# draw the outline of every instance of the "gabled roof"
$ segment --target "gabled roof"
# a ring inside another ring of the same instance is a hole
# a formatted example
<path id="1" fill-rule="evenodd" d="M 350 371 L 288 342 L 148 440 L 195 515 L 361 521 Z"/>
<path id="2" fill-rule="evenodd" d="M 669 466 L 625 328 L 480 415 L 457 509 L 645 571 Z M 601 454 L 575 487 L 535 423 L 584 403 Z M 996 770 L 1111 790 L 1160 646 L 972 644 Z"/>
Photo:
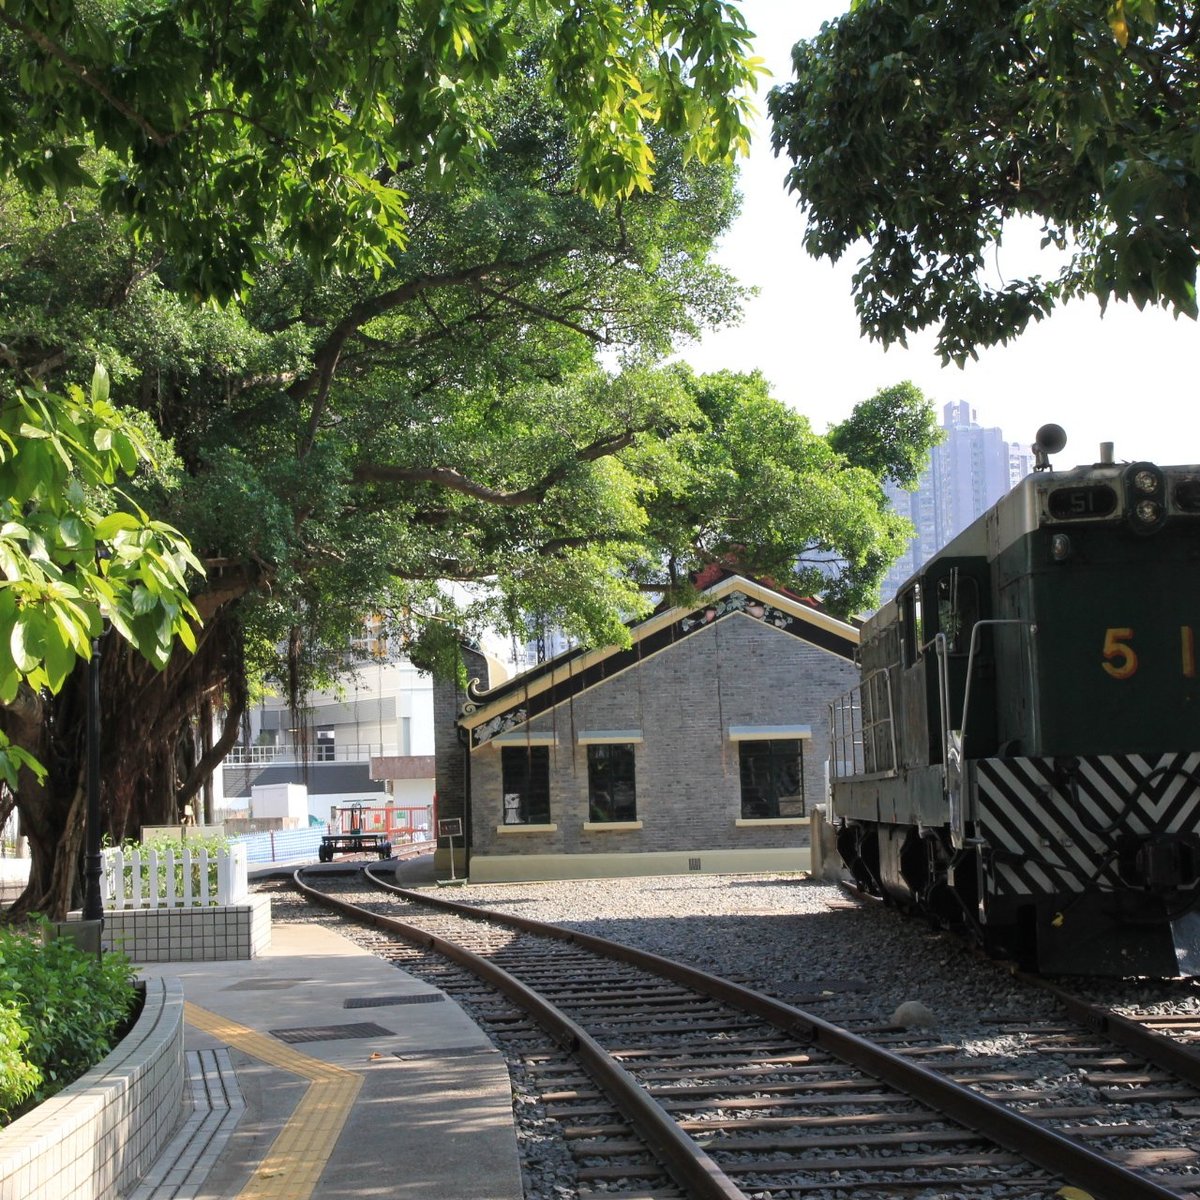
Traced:
<path id="1" fill-rule="evenodd" d="M 473 749 L 520 725 L 718 621 L 735 616 L 757 620 L 851 662 L 860 640 L 857 627 L 825 614 L 815 603 L 740 575 L 729 574 L 701 592 L 701 598 L 695 605 L 664 608 L 629 626 L 632 646 L 570 650 L 485 692 L 472 685 L 470 698 L 457 723 L 470 732 L 470 744 Z"/>

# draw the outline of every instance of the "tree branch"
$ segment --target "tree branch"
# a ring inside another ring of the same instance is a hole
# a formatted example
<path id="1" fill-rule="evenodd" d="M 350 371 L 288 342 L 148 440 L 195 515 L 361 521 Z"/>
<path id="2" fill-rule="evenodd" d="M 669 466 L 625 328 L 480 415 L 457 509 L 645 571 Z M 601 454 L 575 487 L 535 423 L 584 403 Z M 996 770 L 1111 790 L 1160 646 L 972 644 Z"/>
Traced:
<path id="1" fill-rule="evenodd" d="M 289 389 L 289 396 L 298 400 L 311 396 L 311 410 L 299 454 L 302 459 L 311 450 L 327 404 L 330 387 L 346 342 L 364 325 L 431 290 L 482 282 L 493 273 L 538 265 L 566 251 L 568 246 L 548 248 L 523 260 L 499 260 L 416 279 L 358 302 L 335 324 L 314 356 L 315 370 L 294 383 Z"/>
<path id="2" fill-rule="evenodd" d="M 200 758 L 176 793 L 175 800 L 177 811 L 192 799 L 215 769 L 224 759 L 236 741 L 247 702 L 246 688 L 239 686 L 235 690 L 226 713 L 225 723 L 221 736 Z"/>
<path id="3" fill-rule="evenodd" d="M 582 548 L 592 545 L 620 542 L 632 544 L 643 540 L 640 535 L 630 532 L 621 533 L 600 533 L 566 536 L 551 539 L 537 546 L 534 551 L 541 557 L 558 557 L 566 550 Z"/>
<path id="4" fill-rule="evenodd" d="M 575 451 L 574 455 L 550 470 L 536 483 L 516 491 L 506 492 L 481 483 L 450 467 L 404 467 L 380 464 L 360 464 L 354 469 L 353 477 L 356 482 L 394 483 L 429 483 L 501 507 L 517 507 L 540 502 L 554 485 L 562 481 L 575 465 L 609 456 L 631 445 L 638 431 L 630 429 L 595 441 Z"/>
<path id="5" fill-rule="evenodd" d="M 143 116 L 107 89 L 91 72 L 89 68 L 72 57 L 42 32 L 17 19 L 0 9 L 0 20 L 11 29 L 27 38 L 49 56 L 59 61 L 67 70 L 98 95 L 115 110 L 139 128 L 152 143 L 164 148 L 170 139 L 159 131 Z"/>
<path id="6" fill-rule="evenodd" d="M 604 345 L 611 344 L 611 336 L 588 328 L 568 319 L 541 306 L 524 301 L 511 294 L 480 284 L 478 290 L 499 300 L 512 307 L 552 322 L 579 334 L 595 343 Z"/>
<path id="7" fill-rule="evenodd" d="M 202 620 L 207 621 L 225 605 L 242 598 L 263 584 L 268 579 L 268 572 L 262 563 L 247 561 L 211 560 L 206 562 L 207 580 L 204 590 L 193 596 L 192 600 Z"/>

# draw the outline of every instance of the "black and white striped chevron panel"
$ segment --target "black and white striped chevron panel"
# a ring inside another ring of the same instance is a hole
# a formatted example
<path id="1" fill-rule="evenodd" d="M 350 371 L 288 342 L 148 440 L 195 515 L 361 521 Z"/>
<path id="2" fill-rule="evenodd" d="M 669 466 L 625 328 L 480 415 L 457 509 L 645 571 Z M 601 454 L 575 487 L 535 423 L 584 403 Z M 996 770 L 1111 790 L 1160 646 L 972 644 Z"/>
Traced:
<path id="1" fill-rule="evenodd" d="M 979 833 L 993 852 L 993 886 L 997 894 L 1031 895 L 1080 890 L 1091 884 L 1106 889 L 1119 884 L 1113 872 L 1104 868 L 1117 835 L 1200 831 L 1200 752 L 1153 756 L 1127 755 L 1079 757 L 1073 778 L 1056 769 L 1053 758 L 981 759 L 972 764 L 976 788 L 976 815 Z"/>

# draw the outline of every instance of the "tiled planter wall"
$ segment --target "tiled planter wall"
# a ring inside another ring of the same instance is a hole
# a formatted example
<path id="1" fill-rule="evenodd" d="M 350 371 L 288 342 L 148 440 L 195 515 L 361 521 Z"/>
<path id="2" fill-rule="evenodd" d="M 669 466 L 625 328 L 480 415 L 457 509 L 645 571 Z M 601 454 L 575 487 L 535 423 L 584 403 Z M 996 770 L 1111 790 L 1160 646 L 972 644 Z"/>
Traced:
<path id="1" fill-rule="evenodd" d="M 102 941 L 104 948 L 121 951 L 137 963 L 162 962 L 210 961 L 256 958 L 270 945 L 271 931 L 270 896 L 251 896 L 240 905 L 107 911 Z"/>
<path id="2" fill-rule="evenodd" d="M 147 1171 L 180 1121 L 185 1081 L 183 995 L 178 980 L 149 980 L 143 1010 L 130 1034 L 96 1067 L 56 1095 L 0 1132 L 0 1200 L 114 1200 Z"/>

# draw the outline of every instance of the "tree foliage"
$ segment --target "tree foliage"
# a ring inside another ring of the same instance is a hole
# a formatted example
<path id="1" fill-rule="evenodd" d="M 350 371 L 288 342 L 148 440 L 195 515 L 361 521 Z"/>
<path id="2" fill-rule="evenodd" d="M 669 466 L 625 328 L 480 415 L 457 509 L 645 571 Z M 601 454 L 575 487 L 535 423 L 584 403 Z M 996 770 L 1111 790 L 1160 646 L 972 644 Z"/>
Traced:
<path id="1" fill-rule="evenodd" d="M 553 92 L 561 108 L 575 187 L 602 202 L 649 189 L 655 172 L 650 132 L 656 128 L 679 137 L 700 161 L 715 161 L 746 145 L 747 94 L 759 73 L 742 17 L 726 0 L 598 0 L 583 6 L 568 0 L 321 0 L 303 7 L 277 0 L 84 3 L 5 0 L 0 19 L 0 168 L 34 190 L 97 184 L 106 209 L 123 215 L 139 242 L 170 248 L 181 285 L 223 300 L 242 292 L 249 276 L 258 273 L 273 237 L 284 252 L 343 269 L 386 267 L 409 234 L 411 180 L 457 186 L 495 139 L 493 98 L 516 78 L 534 78 Z M 94 147 L 109 155 L 99 173 L 90 172 L 82 157 Z"/>
<path id="2" fill-rule="evenodd" d="M 108 402 L 108 375 L 97 365 L 89 398 L 76 386 L 62 396 L 30 385 L 14 387 L 0 402 L 0 630 L 0 704 L 10 705 L 44 689 L 57 693 L 80 659 L 90 657 L 91 641 L 108 621 L 151 663 L 164 666 L 177 636 L 189 649 L 196 646 L 191 622 L 198 616 L 189 598 L 190 570 L 202 570 L 183 537 L 172 526 L 152 518 L 120 492 L 117 482 L 151 459 L 142 431 Z M 21 767 L 42 775 L 45 769 L 25 748 L 15 745 L 0 731 L 0 778 L 13 789 Z"/>
<path id="3" fill-rule="evenodd" d="M 915 489 L 929 462 L 929 450 L 944 438 L 944 431 L 939 427 L 932 407 L 918 388 L 909 381 L 879 390 L 873 397 L 856 406 L 848 418 L 831 429 L 828 436 L 831 446 L 852 464 L 866 469 L 872 477 L 882 482 L 892 482 L 908 489 Z"/>
<path id="4" fill-rule="evenodd" d="M 834 260 L 865 238 L 869 248 L 853 280 L 862 329 L 886 344 L 934 324 L 942 357 L 962 362 L 979 347 L 1006 341 L 1065 300 L 1085 294 L 1157 305 L 1196 318 L 1196 267 L 1200 244 L 1200 20 L 1194 4 L 1141 0 L 1064 0 L 1050 5 L 1007 0 L 858 0 L 848 13 L 793 49 L 796 81 L 773 91 L 769 101 L 776 149 L 793 160 L 787 182 L 807 210 L 806 249 Z M 1040 222 L 1044 247 L 1056 250 L 1054 273 L 989 285 L 981 271 L 1014 217 Z"/>
<path id="5" fill-rule="evenodd" d="M 126 488 L 132 501 L 185 533 L 207 573 L 194 581 L 196 649 L 151 664 L 112 633 L 103 640 L 103 805 L 107 828 L 118 841 L 142 824 L 170 824 L 236 738 L 254 672 L 280 678 L 293 696 L 343 666 L 346 643 L 373 612 L 417 663 L 441 663 L 451 627 L 520 625 L 527 613 L 550 616 L 583 641 L 622 639 L 624 622 L 695 565 L 731 559 L 849 606 L 867 594 L 900 541 L 899 523 L 880 515 L 879 483 L 771 398 L 759 378 L 698 379 L 661 363 L 678 343 L 736 314 L 742 292 L 710 255 L 737 208 L 730 165 L 693 152 L 691 128 L 717 76 L 703 76 L 700 60 L 739 60 L 709 43 L 715 21 L 735 42 L 740 25 L 722 4 L 642 3 L 509 5 L 514 21 L 549 14 L 524 49 L 453 96 L 428 98 L 487 133 L 445 152 L 470 161 L 449 187 L 430 144 L 399 161 L 371 141 L 387 187 L 403 198 L 404 241 L 388 235 L 364 270 L 359 235 L 336 194 L 342 166 L 311 212 L 348 243 L 306 242 L 281 179 L 253 188 L 208 194 L 204 164 L 231 171 L 227 150 L 212 144 L 173 223 L 167 201 L 131 242 L 122 205 L 86 179 L 147 178 L 150 167 L 184 171 L 183 143 L 210 128 L 209 115 L 154 108 L 154 130 L 169 117 L 190 131 L 161 149 L 144 129 L 125 148 L 105 136 L 60 200 L 28 180 L 0 187 L 0 371 L 62 390 L 99 358 L 110 366 L 113 397 L 172 452 Z M 18 803 L 36 852 L 24 906 L 60 910 L 74 883 L 82 801 L 83 672 L 76 670 L 61 687 L 0 711 L 0 728 L 49 767 L 42 782 L 23 776 Z M 680 46 L 662 62 L 637 59 L 658 90 L 626 112 L 654 165 L 653 191 L 588 183 L 589 143 L 577 99 L 557 84 L 564 44 L 548 39 L 566 18 L 604 36 L 578 51 L 584 63 L 608 62 L 619 95 L 634 96 L 623 58 L 628 38 Z M 251 148 L 258 125 L 232 119 L 249 155 L 284 176 L 299 163 Z M 256 283 L 242 295 L 243 250 L 222 240 L 224 224 L 248 231 Z M 88 85 L 59 79 L 78 105 L 110 113 Z M 230 301 L 217 308 L 183 298 L 197 282 Z M 726 148 L 733 134 L 716 102 L 703 110 Z M 500 5 L 462 0 L 436 11 L 499 14 Z M 211 51 L 224 64 L 250 54 L 233 38 Z M 185 219 L 207 194 L 217 226 Z M 40 113 L 36 79 L 21 93 L 25 114 Z M 695 8 L 695 28 L 675 35 L 670 20 Z M 199 736 L 219 710 L 225 721 L 210 747 Z M 351 10 L 318 10 L 339 28 L 353 24 Z M 144 116 L 155 103 L 146 76 L 137 108 Z M 393 115 L 406 92 L 387 82 Z M 359 56 L 353 71 L 370 76 L 370 57 Z M 338 109 L 354 127 L 356 105 Z M 413 2 L 405 15 L 435 11 Z"/>
<path id="6" fill-rule="evenodd" d="M 699 573 L 708 563 L 724 563 L 776 581 L 804 595 L 821 595 L 832 612 L 845 616 L 877 603 L 881 572 L 901 551 L 912 529 L 888 509 L 880 489 L 884 478 L 908 478 L 909 462 L 923 462 L 937 436 L 932 408 L 911 384 L 885 391 L 857 406 L 849 420 L 826 435 L 815 434 L 807 418 L 773 399 L 762 375 L 723 372 L 683 381 L 698 410 L 698 419 L 667 442 L 669 461 L 646 500 L 651 538 L 669 554 L 664 572 L 656 563 L 643 576 L 652 588 L 663 590 Z"/>

